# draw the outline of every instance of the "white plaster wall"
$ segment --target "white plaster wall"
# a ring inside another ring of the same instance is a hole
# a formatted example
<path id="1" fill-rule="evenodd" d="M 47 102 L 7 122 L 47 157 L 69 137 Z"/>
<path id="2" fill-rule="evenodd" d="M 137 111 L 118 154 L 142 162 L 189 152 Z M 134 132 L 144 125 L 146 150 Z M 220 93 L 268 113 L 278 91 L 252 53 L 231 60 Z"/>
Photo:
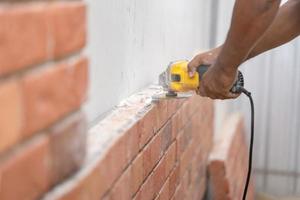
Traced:
<path id="1" fill-rule="evenodd" d="M 167 66 L 170 61 L 181 59 L 190 59 L 196 50 L 208 48 L 209 42 L 211 1 L 201 0 L 91 0 L 87 0 L 89 12 L 88 20 L 89 40 L 86 53 L 90 59 L 90 84 L 89 99 L 85 107 L 90 122 L 97 120 L 107 112 L 111 110 L 113 106 L 129 95 L 157 80 L 158 76 Z"/>

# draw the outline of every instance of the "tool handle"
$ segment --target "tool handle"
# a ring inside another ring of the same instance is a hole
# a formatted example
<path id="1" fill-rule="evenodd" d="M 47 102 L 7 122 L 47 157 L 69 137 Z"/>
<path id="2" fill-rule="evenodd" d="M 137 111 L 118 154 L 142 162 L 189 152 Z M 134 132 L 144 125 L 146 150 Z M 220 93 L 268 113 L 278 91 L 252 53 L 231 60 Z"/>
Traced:
<path id="1" fill-rule="evenodd" d="M 241 93 L 242 91 L 243 86 L 244 88 L 244 80 L 243 75 L 239 70 L 238 73 L 237 79 L 230 91 L 230 92 L 234 93 L 238 94 L 236 93 Z M 199 75 L 200 81 L 207 70 L 208 70 L 209 66 L 210 65 L 200 65 L 197 69 L 197 71 Z"/>

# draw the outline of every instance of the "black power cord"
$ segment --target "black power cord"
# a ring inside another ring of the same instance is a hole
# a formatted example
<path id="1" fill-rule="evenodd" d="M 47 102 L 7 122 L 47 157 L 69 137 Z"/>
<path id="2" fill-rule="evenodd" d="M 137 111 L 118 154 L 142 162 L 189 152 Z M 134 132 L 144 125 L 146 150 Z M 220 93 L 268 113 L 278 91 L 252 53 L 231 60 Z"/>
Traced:
<path id="1" fill-rule="evenodd" d="M 246 200 L 248 189 L 250 181 L 252 168 L 252 162 L 253 152 L 254 134 L 254 106 L 253 99 L 251 93 L 242 87 L 238 89 L 242 90 L 240 91 L 243 93 L 249 98 L 251 109 L 251 135 L 250 140 L 249 155 L 248 168 L 247 177 L 243 194 L 243 200 Z"/>

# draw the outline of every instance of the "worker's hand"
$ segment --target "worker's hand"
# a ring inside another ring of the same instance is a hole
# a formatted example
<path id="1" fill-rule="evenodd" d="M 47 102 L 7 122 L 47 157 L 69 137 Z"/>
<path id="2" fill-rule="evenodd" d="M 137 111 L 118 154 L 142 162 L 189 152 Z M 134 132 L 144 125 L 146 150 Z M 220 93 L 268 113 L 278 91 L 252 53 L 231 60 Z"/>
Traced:
<path id="1" fill-rule="evenodd" d="M 211 99 L 232 99 L 237 98 L 240 94 L 231 93 L 230 90 L 235 82 L 237 77 L 237 70 L 228 72 L 221 67 L 217 65 L 213 64 L 209 68 L 204 74 L 201 80 L 200 88 L 199 88 L 198 92 L 201 96 L 213 98 Z"/>
<path id="2" fill-rule="evenodd" d="M 188 65 L 188 69 L 190 77 L 193 77 L 196 71 L 197 67 L 198 67 L 201 65 L 212 65 L 216 60 L 222 47 L 218 47 L 218 48 L 213 49 L 209 51 L 202 53 L 201 53 L 197 55 L 190 61 Z"/>
<path id="3" fill-rule="evenodd" d="M 233 71 L 234 70 L 225 70 L 223 66 L 219 66 L 215 64 L 217 58 L 219 54 L 220 48 L 217 48 L 210 51 L 197 55 L 188 65 L 189 75 L 193 77 L 198 66 L 203 65 L 211 65 L 207 71 L 203 76 L 201 82 L 200 87 L 197 93 L 205 97 L 209 97 L 213 99 L 228 99 L 237 98 L 240 94 L 235 94 L 230 92 L 230 88 L 231 89 L 236 79 L 237 75 L 237 70 Z"/>

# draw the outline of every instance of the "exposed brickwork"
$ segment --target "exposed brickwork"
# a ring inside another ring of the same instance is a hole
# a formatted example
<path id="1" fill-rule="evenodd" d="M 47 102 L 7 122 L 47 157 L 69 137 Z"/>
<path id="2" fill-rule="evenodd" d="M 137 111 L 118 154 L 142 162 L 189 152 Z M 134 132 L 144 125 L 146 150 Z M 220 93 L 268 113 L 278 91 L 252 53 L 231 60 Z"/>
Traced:
<path id="1" fill-rule="evenodd" d="M 85 45 L 86 31 L 86 11 L 85 4 L 81 1 L 33 1 L 29 3 L 27 0 L 0 1 L 0 122 L 0 200 L 18 200 L 22 199 L 31 200 L 40 199 L 57 184 L 63 182 L 75 173 L 84 163 L 86 154 L 87 128 L 85 116 L 80 109 L 86 97 L 88 82 L 88 60 L 80 52 Z"/>
<path id="2" fill-rule="evenodd" d="M 244 128 L 243 119 L 238 115 L 234 115 L 225 121 L 225 125 L 222 129 L 222 133 L 216 136 L 216 138 L 213 150 L 210 156 L 209 173 L 211 183 L 213 192 L 212 191 L 213 199 L 220 200 L 233 200 L 242 199 L 243 192 L 245 183 L 248 166 L 248 146 L 245 141 L 245 132 Z M 253 183 L 251 182 L 248 193 L 247 200 L 254 200 L 254 192 Z"/>
<path id="3" fill-rule="evenodd" d="M 21 137 L 21 132 L 23 117 L 23 108 L 21 96 L 21 91 L 19 82 L 14 79 L 13 80 L 5 81 L 0 83 L 0 108 L 1 112 L 0 117 L 0 125 L 1 123 L 0 130 L 0 153 L 2 152 L 19 141 Z"/>
<path id="4" fill-rule="evenodd" d="M 0 70 L 0 75 L 6 74 L 44 61 L 48 58 L 47 32 L 48 32 L 46 11 L 45 7 L 38 5 L 32 5 L 31 6 L 14 4 L 16 5 L 12 8 L 1 8 L 0 13 L 0 26 L 2 27 L 0 33 L 1 42 L 0 53 L 0 61 L 1 65 Z"/>
<path id="5" fill-rule="evenodd" d="M 26 137 L 30 136 L 40 130 L 50 125 L 72 111 L 78 109 L 85 98 L 85 94 L 87 82 L 87 63 L 85 59 L 74 62 L 76 63 L 63 63 L 28 74 L 21 79 L 25 110 L 25 121 L 23 129 L 23 136 Z"/>
<path id="6" fill-rule="evenodd" d="M 2 181 L 0 193 L 0 199 L 6 200 L 29 199 L 36 199 L 49 189 L 50 185 L 50 175 L 51 165 L 49 162 L 49 139 L 45 137 L 35 139 L 12 155 L 10 155 L 8 159 L 1 160 L 2 176 Z"/>
<path id="7" fill-rule="evenodd" d="M 50 144 L 50 152 L 52 159 L 52 183 L 56 183 L 60 182 L 73 173 L 82 165 L 86 151 L 86 130 L 87 130 L 85 118 L 81 113 L 76 113 L 52 128 L 51 128 L 49 132 Z"/>
<path id="8" fill-rule="evenodd" d="M 2 7 L 0 10 L 0 24 L 1 28 L 0 35 L 1 40 L 0 53 L 0 76 L 6 74 L 38 64 L 50 59 L 61 57 L 80 50 L 85 44 L 86 33 L 85 25 L 86 21 L 85 16 L 85 6 L 81 1 L 67 2 L 60 3 L 58 0 L 54 3 L 32 3 L 28 4 L 24 3 L 20 4 L 15 3 L 13 7 Z"/>
<path id="9" fill-rule="evenodd" d="M 79 2 L 75 2 L 73 3 L 60 3 L 54 4 L 49 10 L 49 15 L 48 15 L 50 26 L 50 34 L 53 35 L 53 54 L 54 58 L 60 58 L 80 50 L 84 47 L 86 40 L 86 31 L 85 27 L 86 17 L 86 9 L 83 3 Z"/>
<path id="10" fill-rule="evenodd" d="M 46 200 L 57 199 L 71 200 L 122 199 L 148 200 L 157 199 L 202 199 L 206 190 L 206 167 L 208 163 L 208 156 L 212 146 L 213 118 L 213 101 L 195 96 L 187 100 L 176 100 L 162 101 L 148 106 L 139 93 L 137 95 L 129 98 L 130 106 L 122 106 L 107 117 L 90 131 L 88 147 L 89 151 L 87 162 L 83 169 L 72 179 L 56 188 L 45 197 Z M 143 91 L 151 96 L 151 89 Z M 203 123 L 200 119 L 205 119 Z"/>
<path id="11" fill-rule="evenodd" d="M 212 147 L 213 125 L 213 101 L 196 96 L 187 99 L 167 100 L 149 104 L 149 99 L 157 90 L 149 88 L 127 99 L 130 103 L 122 104 L 94 127 L 88 131 L 85 116 L 81 108 L 86 99 L 88 84 L 88 59 L 81 53 L 86 43 L 86 4 L 80 0 L 5 0 L 0 3 L 0 144 L 0 200 L 36 200 L 34 199 L 57 200 L 130 200 L 170 200 L 198 200 L 203 198 L 206 191 L 208 158 Z M 239 133 L 242 126 L 238 124 L 225 149 L 220 143 L 212 155 L 218 155 L 218 148 L 227 154 L 221 159 L 211 156 L 210 171 L 216 199 L 235 199 L 241 195 L 240 186 L 244 184 L 241 176 L 245 171 L 246 153 L 243 135 Z M 237 162 L 233 159 L 240 157 Z"/>

